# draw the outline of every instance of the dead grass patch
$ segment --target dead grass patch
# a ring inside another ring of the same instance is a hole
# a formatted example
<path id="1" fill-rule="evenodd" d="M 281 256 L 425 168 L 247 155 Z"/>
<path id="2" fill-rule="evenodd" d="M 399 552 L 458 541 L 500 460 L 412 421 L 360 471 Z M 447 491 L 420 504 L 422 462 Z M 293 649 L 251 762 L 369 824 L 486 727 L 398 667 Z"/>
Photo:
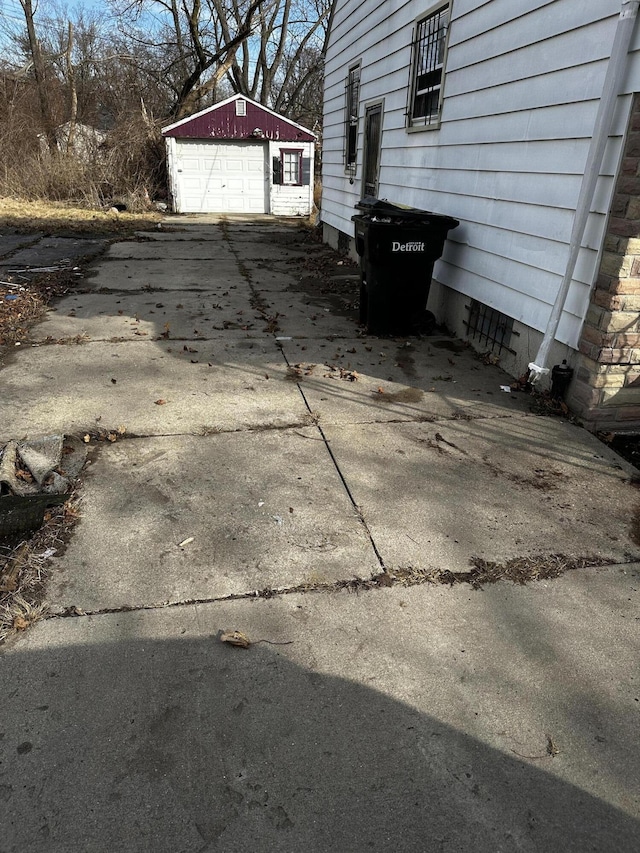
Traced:
<path id="1" fill-rule="evenodd" d="M 115 213 L 76 206 L 62 202 L 54 202 L 42 200 L 30 200 L 0 197 L 0 228 L 9 228 L 22 233 L 29 233 L 41 231 L 50 234 L 70 233 L 91 234 L 98 236 L 130 236 L 137 230 L 155 229 L 165 215 L 153 212 L 137 213 L 122 212 Z"/>
<path id="2" fill-rule="evenodd" d="M 64 504 L 47 510 L 44 525 L 29 538 L 12 546 L 0 545 L 0 644 L 26 629 L 47 615 L 49 609 L 45 597 L 46 585 L 50 572 L 51 558 L 63 553 L 72 531 L 79 518 L 79 499 L 75 491 Z"/>

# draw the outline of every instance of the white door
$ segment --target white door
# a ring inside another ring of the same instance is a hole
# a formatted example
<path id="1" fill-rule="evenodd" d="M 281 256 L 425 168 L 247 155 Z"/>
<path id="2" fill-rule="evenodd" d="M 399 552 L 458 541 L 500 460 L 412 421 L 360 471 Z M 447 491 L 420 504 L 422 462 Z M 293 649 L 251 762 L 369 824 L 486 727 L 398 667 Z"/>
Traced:
<path id="1" fill-rule="evenodd" d="M 177 140 L 176 151 L 176 173 L 180 212 L 215 212 L 268 213 L 267 143 L 257 142 L 224 142 L 196 140 Z"/>

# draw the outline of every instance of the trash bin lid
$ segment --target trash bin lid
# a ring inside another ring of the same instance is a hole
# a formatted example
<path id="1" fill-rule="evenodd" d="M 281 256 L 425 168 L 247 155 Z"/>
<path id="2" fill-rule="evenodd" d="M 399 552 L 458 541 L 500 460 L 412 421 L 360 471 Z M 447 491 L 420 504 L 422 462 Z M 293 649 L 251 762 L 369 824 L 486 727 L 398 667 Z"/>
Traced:
<path id="1" fill-rule="evenodd" d="M 449 228 L 454 228 L 459 225 L 459 221 L 450 217 L 419 209 L 378 199 L 372 196 L 365 196 L 356 204 L 355 208 L 372 217 L 394 221 L 400 220 L 418 223 L 437 220 Z"/>

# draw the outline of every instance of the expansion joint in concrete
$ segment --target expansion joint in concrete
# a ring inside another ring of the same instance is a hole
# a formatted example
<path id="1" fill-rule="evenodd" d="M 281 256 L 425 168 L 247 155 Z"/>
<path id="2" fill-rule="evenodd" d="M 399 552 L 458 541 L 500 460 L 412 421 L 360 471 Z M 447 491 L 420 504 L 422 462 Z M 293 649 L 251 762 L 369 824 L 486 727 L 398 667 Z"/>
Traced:
<path id="1" fill-rule="evenodd" d="M 542 581 L 554 580 L 569 572 L 599 569 L 619 569 L 624 566 L 638 566 L 637 555 L 625 563 L 618 563 L 611 559 L 589 557 L 574 557 L 552 554 L 515 558 L 501 564 L 477 558 L 472 561 L 472 566 L 468 571 L 454 572 L 447 569 L 423 568 L 411 566 L 383 570 L 366 578 L 352 578 L 330 582 L 303 583 L 287 587 L 273 588 L 268 586 L 264 589 L 226 595 L 186 599 L 137 605 L 126 605 L 85 610 L 76 606 L 48 613 L 44 618 L 57 619 L 105 615 L 177 608 L 233 601 L 267 599 L 288 595 L 314 593 L 361 592 L 397 586 L 407 587 L 427 584 L 452 587 L 463 584 L 480 591 L 484 586 L 506 581 L 521 585 Z"/>

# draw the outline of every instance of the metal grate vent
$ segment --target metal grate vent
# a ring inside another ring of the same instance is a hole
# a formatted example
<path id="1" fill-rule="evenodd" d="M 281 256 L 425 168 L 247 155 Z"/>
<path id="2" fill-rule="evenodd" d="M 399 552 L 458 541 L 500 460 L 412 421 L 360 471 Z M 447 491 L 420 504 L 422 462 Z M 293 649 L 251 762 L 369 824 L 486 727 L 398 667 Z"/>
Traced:
<path id="1" fill-rule="evenodd" d="M 513 330 L 513 319 L 476 300 L 472 300 L 471 305 L 466 307 L 469 311 L 469 320 L 465 323 L 469 337 L 486 345 L 491 351 L 500 353 L 505 350 L 515 355 L 515 350 L 511 348 L 512 337 L 519 334 Z"/>

